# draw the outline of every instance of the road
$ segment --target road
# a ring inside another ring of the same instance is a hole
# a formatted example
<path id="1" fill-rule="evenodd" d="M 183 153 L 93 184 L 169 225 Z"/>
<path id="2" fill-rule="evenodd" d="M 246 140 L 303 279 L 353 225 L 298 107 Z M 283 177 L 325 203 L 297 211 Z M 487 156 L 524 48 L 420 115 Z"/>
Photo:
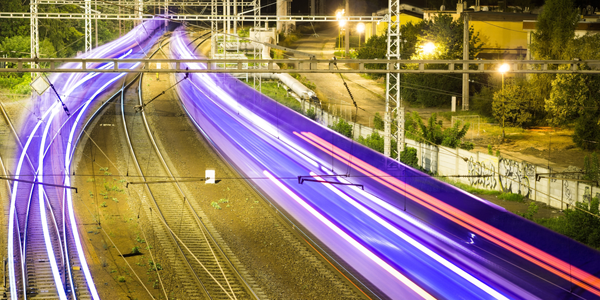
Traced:
<path id="1" fill-rule="evenodd" d="M 364 125 L 371 126 L 375 113 L 379 113 L 383 117 L 385 110 L 385 87 L 382 80 L 381 84 L 371 79 L 362 78 L 360 74 L 349 73 L 343 75 L 355 100 L 360 108 L 358 115 L 358 122 Z M 325 108 L 332 112 L 338 112 L 344 116 L 349 115 L 353 110 L 353 103 L 347 91 L 339 74 L 329 73 L 323 73 L 315 74 L 307 73 L 302 75 L 316 85 L 316 90 Z M 320 58 L 329 59 L 334 56 L 335 43 L 337 35 L 337 27 L 330 28 L 326 27 L 318 32 L 319 36 L 317 37 L 312 36 L 303 38 L 294 43 L 297 50 L 313 54 Z M 339 68 L 343 69 L 348 67 L 340 63 Z M 318 66 L 321 68 L 326 68 L 326 66 Z M 346 120 L 352 120 L 349 116 Z"/>
<path id="2" fill-rule="evenodd" d="M 176 89 L 187 112 L 199 129 L 213 144 L 260 191 L 340 257 L 350 267 L 369 280 L 385 296 L 396 299 L 558 299 L 595 299 L 600 297 L 600 280 L 597 276 L 600 270 L 600 253 L 511 213 L 502 208 L 421 173 L 341 136 L 259 94 L 251 88 L 229 76 L 205 74 L 194 74 Z M 171 49 L 175 58 L 191 58 L 195 56 L 186 46 L 189 42 L 180 29 L 175 33 Z M 187 64 L 191 68 L 205 68 L 198 64 Z M 311 180 L 302 182 L 298 176 Z"/>

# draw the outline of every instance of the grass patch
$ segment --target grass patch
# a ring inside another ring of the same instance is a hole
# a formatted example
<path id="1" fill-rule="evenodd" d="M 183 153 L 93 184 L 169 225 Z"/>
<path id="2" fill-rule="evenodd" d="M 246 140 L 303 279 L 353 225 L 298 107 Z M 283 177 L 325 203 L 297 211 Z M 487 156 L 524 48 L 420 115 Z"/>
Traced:
<path id="1" fill-rule="evenodd" d="M 496 197 L 498 197 L 500 199 L 507 201 L 517 202 L 521 202 L 521 203 L 525 202 L 524 199 L 525 198 L 523 195 L 510 193 L 502 193 Z"/>
<path id="2" fill-rule="evenodd" d="M 300 102 L 293 97 L 289 95 L 287 91 L 280 85 L 276 82 L 263 81 L 262 84 L 261 92 L 269 97 L 282 104 L 298 112 L 301 112 L 301 106 Z M 248 81 L 243 81 L 248 85 L 252 86 L 252 82 Z"/>

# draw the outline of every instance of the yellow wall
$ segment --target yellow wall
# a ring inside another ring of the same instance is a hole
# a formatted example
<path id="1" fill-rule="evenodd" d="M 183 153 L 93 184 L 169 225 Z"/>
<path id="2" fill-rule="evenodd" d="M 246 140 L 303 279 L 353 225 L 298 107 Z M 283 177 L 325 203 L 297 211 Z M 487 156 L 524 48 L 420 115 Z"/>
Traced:
<path id="1" fill-rule="evenodd" d="M 479 32 L 481 40 L 485 43 L 484 48 L 506 48 L 515 49 L 520 46 L 524 49 L 527 49 L 527 32 L 523 30 L 523 22 L 487 21 L 471 21 L 470 25 L 474 28 L 475 32 Z M 421 21 L 423 19 L 407 15 L 402 15 L 400 22 L 402 25 L 410 22 L 416 23 Z M 380 22 L 376 27 L 377 35 L 383 35 L 387 33 L 387 22 Z M 365 26 L 365 41 L 369 39 L 372 35 L 372 23 L 367 23 Z"/>
<path id="2" fill-rule="evenodd" d="M 388 24 L 387 22 L 380 22 L 378 25 L 377 22 L 373 22 L 375 23 L 365 23 L 365 41 L 369 41 L 367 40 L 372 36 L 372 32 L 373 24 L 375 24 L 376 28 L 376 35 L 379 36 L 387 34 Z M 406 24 L 410 22 L 416 23 L 422 21 L 422 18 L 415 17 L 410 15 L 408 15 L 402 14 L 400 20 L 400 24 L 402 25 Z M 391 19 L 395 21 L 395 18 Z"/>
<path id="3" fill-rule="evenodd" d="M 478 32 L 482 42 L 484 42 L 484 48 L 509 48 L 514 49 L 520 47 L 527 50 L 527 32 L 522 29 L 523 25 L 522 20 L 521 22 L 483 21 L 471 21 L 470 25 L 474 28 L 475 32 Z"/>

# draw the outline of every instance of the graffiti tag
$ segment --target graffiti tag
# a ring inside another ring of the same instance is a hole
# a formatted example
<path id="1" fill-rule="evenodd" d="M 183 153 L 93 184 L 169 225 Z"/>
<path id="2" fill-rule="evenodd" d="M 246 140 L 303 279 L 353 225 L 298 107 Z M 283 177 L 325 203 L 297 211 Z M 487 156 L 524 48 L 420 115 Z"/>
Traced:
<path id="1" fill-rule="evenodd" d="M 492 162 L 490 162 L 487 164 L 484 162 L 474 161 L 473 157 L 470 157 L 467 163 L 468 165 L 468 173 L 471 177 L 468 177 L 469 183 L 472 185 L 480 185 L 485 187 L 489 189 L 493 189 L 497 186 L 497 181 L 495 175 L 495 168 Z"/>

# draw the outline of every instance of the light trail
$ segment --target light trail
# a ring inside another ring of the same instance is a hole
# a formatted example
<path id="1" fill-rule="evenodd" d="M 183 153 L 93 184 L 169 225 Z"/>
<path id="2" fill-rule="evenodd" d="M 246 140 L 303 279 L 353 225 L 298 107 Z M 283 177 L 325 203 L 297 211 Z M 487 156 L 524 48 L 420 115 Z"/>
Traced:
<path id="1" fill-rule="evenodd" d="M 45 94 L 41 99 L 40 106 L 48 104 L 48 108 L 39 119 L 34 116 L 30 119 L 34 125 L 31 131 L 24 131 L 28 138 L 19 156 L 15 176 L 18 180 L 23 174 L 23 163 L 33 145 L 37 147 L 38 165 L 36 175 L 39 181 L 43 183 L 44 167 L 44 161 L 50 148 L 57 141 L 64 143 L 60 136 L 63 126 L 73 119 L 62 116 L 57 102 L 53 100 L 54 95 Z M 69 139 L 64 147 L 69 149 L 65 154 L 64 174 L 69 174 L 73 154 L 72 147 L 72 136 L 77 133 L 79 122 L 90 103 L 117 80 L 125 75 L 124 73 L 98 77 L 99 73 L 92 73 L 86 74 L 66 74 L 67 79 L 62 81 L 63 97 L 70 99 L 69 95 L 76 90 L 99 82 L 102 86 L 85 102 L 69 132 Z M 150 35 L 140 34 L 140 26 L 135 29 L 122 38 L 99 48 L 86 55 L 95 55 L 105 57 L 118 56 L 119 60 L 131 55 L 135 47 L 144 52 L 142 47 L 148 47 L 157 36 L 152 31 Z M 49 234 L 49 230 L 45 212 L 46 210 L 44 198 L 46 194 L 43 185 L 38 185 L 38 197 L 44 240 L 59 298 L 66 299 L 65 289 L 61 279 Z M 9 265 L 9 279 L 11 286 L 11 298 L 18 299 L 14 261 L 14 236 L 16 211 L 19 195 L 19 184 L 16 180 L 13 184 L 9 214 L 9 235 L 8 239 Z M 83 269 L 84 277 L 93 300 L 99 297 L 86 261 L 78 231 L 73 209 L 71 194 L 67 190 L 69 220 L 75 242 L 76 252 Z M 49 132 L 53 124 L 59 125 L 54 136 L 45 148 Z M 33 141 L 43 122 L 45 125 L 40 144 Z M 162 21 L 154 21 L 155 25 L 150 26 L 151 31 L 158 29 Z M 102 69 L 111 68 L 113 63 L 96 66 Z M 77 97 L 72 101 L 65 103 L 70 106 L 77 106 Z M 142 46 L 134 40 L 139 35 L 144 41 Z M 21 255 L 21 262 L 25 265 L 25 249 Z M 70 176 L 65 176 L 62 181 L 70 184 Z M 53 77 L 52 81 L 60 82 L 61 75 Z M 56 116 L 61 116 L 62 120 L 55 120 Z M 136 52 L 136 56 L 144 55 Z M 23 279 L 24 291 L 26 283 Z M 132 46 L 133 41 L 137 44 Z M 137 64 L 131 67 L 136 68 Z"/>
<path id="2" fill-rule="evenodd" d="M 360 249 L 353 240 L 431 296 L 437 298 L 472 298 L 503 299 L 514 298 L 595 297 L 600 283 L 594 275 L 600 271 L 599 254 L 555 233 L 524 220 L 494 205 L 439 182 L 343 137 L 263 96 L 244 84 L 226 75 L 194 74 L 177 88 L 185 110 L 199 129 L 236 168 L 258 188 L 281 206 L 289 214 L 387 295 L 393 297 L 409 297 L 378 269 L 361 261 L 368 253 L 349 249 Z M 293 184 L 285 179 L 310 174 L 319 178 L 313 170 L 323 170 L 328 176 L 337 175 L 340 182 L 364 185 L 368 193 L 354 187 L 338 188 L 326 183 Z M 173 33 L 172 50 L 176 58 L 197 58 L 185 44 L 183 32 Z M 206 68 L 199 64 L 186 64 L 191 68 Z M 566 268 L 573 270 L 573 278 L 567 276 Z M 537 234 L 521 234 L 525 228 Z M 333 232 L 341 239 L 337 239 L 326 232 Z M 269 184 L 260 178 L 267 175 Z M 572 284 L 580 286 L 571 290 Z"/>
<path id="3" fill-rule="evenodd" d="M 308 211 L 320 221 L 354 247 L 364 254 L 374 262 L 381 267 L 424 299 L 437 299 L 425 291 L 419 286 L 399 272 L 376 255 L 371 251 L 370 251 L 354 239 L 316 210 L 305 201 L 303 200 L 280 181 L 267 171 L 266 170 L 262 172 L 276 185 L 294 200 L 300 204 L 304 208 Z"/>

